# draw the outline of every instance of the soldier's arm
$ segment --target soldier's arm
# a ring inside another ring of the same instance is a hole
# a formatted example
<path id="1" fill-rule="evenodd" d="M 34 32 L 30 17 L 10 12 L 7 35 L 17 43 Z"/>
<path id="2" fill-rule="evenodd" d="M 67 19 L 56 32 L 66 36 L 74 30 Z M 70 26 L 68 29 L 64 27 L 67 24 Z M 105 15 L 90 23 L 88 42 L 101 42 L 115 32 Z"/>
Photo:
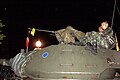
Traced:
<path id="1" fill-rule="evenodd" d="M 113 32 L 112 28 L 109 27 L 102 32 L 104 35 L 109 35 L 113 36 Z"/>
<path id="2" fill-rule="evenodd" d="M 106 40 L 105 40 L 107 45 L 109 46 L 107 47 L 111 49 L 115 47 L 115 39 L 113 35 L 113 31 L 112 28 L 108 27 L 104 32 L 104 35 L 106 36 L 104 36 Z"/>

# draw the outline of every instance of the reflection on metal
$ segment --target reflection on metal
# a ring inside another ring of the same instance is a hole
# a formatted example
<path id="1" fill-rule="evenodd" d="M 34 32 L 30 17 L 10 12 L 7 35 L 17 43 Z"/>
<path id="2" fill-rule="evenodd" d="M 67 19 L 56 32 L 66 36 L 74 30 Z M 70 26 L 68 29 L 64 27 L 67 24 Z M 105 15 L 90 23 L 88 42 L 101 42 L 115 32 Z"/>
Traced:
<path id="1" fill-rule="evenodd" d="M 100 73 L 96 72 L 41 72 L 43 73 L 56 74 L 75 74 L 79 75 L 81 74 L 88 75 L 92 75 L 90 74 L 94 75 L 98 75 Z"/>
<path id="2" fill-rule="evenodd" d="M 95 64 L 86 64 L 85 67 L 99 67 Z"/>
<path id="3" fill-rule="evenodd" d="M 64 51 L 73 51 L 71 50 L 61 50 Z"/>
<path id="4" fill-rule="evenodd" d="M 75 64 L 60 64 L 60 66 L 73 66 Z"/>

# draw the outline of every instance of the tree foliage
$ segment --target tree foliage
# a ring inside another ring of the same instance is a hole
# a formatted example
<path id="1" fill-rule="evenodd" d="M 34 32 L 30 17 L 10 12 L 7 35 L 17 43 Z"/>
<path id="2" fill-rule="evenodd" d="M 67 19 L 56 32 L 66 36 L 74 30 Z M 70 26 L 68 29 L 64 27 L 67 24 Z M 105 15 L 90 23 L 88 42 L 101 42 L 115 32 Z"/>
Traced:
<path id="1" fill-rule="evenodd" d="M 4 33 L 3 35 L 1 29 L 0 31 L 0 40 L 4 40 L 2 39 L 5 37 Z M 6 25 L 3 25 L 1 19 L 0 21 L 0 28 L 2 28 L 4 26 Z"/>

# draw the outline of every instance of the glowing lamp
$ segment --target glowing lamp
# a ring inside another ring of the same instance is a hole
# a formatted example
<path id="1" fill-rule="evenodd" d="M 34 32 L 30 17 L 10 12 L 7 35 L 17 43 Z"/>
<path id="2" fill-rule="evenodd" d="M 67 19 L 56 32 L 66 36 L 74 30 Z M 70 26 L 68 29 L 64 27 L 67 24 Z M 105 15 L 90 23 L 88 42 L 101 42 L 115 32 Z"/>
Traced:
<path id="1" fill-rule="evenodd" d="M 41 47 L 42 44 L 40 40 L 39 39 L 36 43 L 36 45 L 38 48 Z"/>

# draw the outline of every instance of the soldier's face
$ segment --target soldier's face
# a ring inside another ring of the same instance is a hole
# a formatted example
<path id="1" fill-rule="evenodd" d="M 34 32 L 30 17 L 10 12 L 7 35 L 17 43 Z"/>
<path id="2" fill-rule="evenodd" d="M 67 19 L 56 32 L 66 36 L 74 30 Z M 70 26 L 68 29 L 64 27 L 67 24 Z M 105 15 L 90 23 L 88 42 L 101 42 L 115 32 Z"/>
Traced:
<path id="1" fill-rule="evenodd" d="M 102 24 L 101 22 L 101 28 L 105 30 L 108 26 L 108 23 L 107 22 L 103 22 Z"/>

